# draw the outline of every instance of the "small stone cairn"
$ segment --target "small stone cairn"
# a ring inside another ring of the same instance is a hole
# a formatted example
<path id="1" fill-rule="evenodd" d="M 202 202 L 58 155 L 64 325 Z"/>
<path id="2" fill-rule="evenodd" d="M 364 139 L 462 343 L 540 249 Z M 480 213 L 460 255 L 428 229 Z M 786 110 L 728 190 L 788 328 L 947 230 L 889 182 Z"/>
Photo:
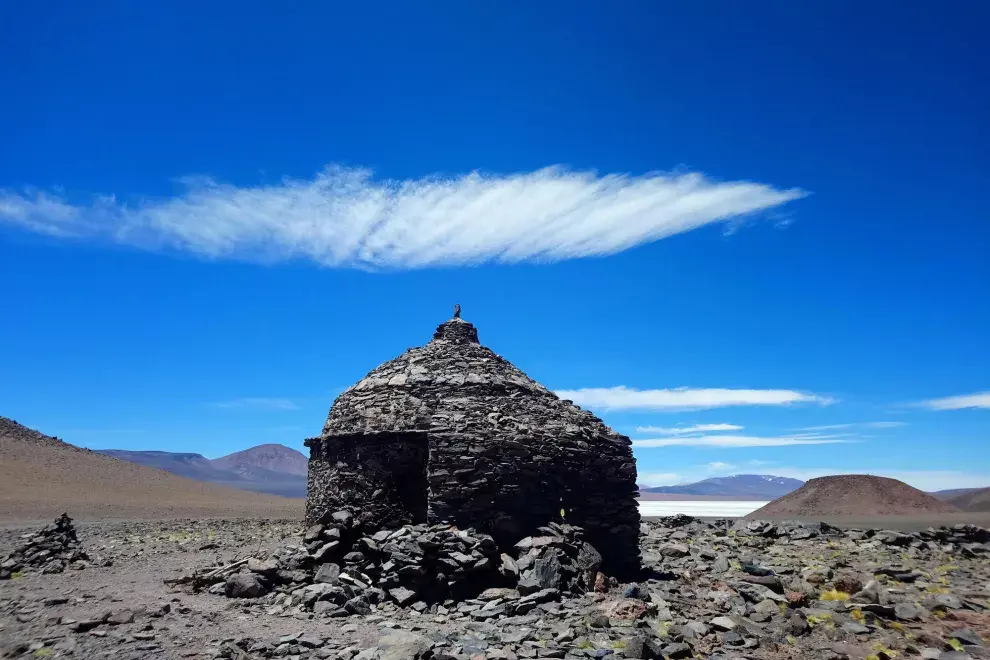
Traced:
<path id="1" fill-rule="evenodd" d="M 42 573 L 61 573 L 68 567 L 83 568 L 88 557 L 78 540 L 71 518 L 64 513 L 52 523 L 38 532 L 22 536 L 24 543 L 7 557 L 0 565 L 0 580 L 10 579 L 27 568 L 40 568 Z"/>
<path id="2" fill-rule="evenodd" d="M 338 511 L 305 531 L 301 545 L 285 545 L 268 558 L 251 558 L 189 577 L 165 581 L 172 585 L 186 584 L 231 598 L 264 598 L 274 612 L 307 611 L 333 617 L 370 613 L 371 606 L 388 601 L 420 611 L 438 607 L 468 607 L 475 618 L 482 619 L 508 614 L 522 614 L 543 603 L 592 590 L 597 582 L 608 581 L 598 572 L 603 558 L 592 545 L 582 540 L 583 529 L 571 525 L 552 523 L 538 529 L 539 536 L 526 537 L 505 553 L 491 536 L 470 529 L 462 530 L 446 525 L 408 525 L 364 533 L 361 525 L 348 511 Z"/>

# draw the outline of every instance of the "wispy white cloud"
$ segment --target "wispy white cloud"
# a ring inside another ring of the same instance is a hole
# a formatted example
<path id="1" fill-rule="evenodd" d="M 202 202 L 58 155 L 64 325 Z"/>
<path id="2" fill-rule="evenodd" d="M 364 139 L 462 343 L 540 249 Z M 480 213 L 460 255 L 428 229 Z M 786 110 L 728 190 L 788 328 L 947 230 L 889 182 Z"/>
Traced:
<path id="1" fill-rule="evenodd" d="M 737 466 L 733 464 L 728 463 L 719 461 L 714 461 L 716 462 L 711 462 L 706 465 L 707 469 L 712 472 L 722 472 L 735 470 Z"/>
<path id="2" fill-rule="evenodd" d="M 80 203 L 65 196 L 37 190 L 0 191 L 0 220 L 37 232 L 65 238 L 99 239 L 150 249 L 179 249 L 208 257 L 268 262 L 295 259 L 309 260 L 328 267 L 407 268 L 489 262 L 547 262 L 613 254 L 709 224 L 735 221 L 746 215 L 763 212 L 807 195 L 804 191 L 745 181 L 718 182 L 697 173 L 598 174 L 553 167 L 525 173 L 503 174 L 473 173 L 455 176 L 399 180 L 374 179 L 370 170 L 331 166 L 312 179 L 285 179 L 275 185 L 236 186 L 197 176 L 179 179 L 184 188 L 177 196 L 124 203 L 109 195 Z"/>
<path id="3" fill-rule="evenodd" d="M 294 402 L 288 399 L 282 398 L 248 397 L 235 399 L 221 402 L 216 402 L 208 404 L 210 407 L 223 409 L 242 408 L 249 408 L 273 410 L 298 410 L 299 406 Z"/>
<path id="4" fill-rule="evenodd" d="M 971 408 L 990 408 L 990 391 L 956 396 L 927 400 L 916 405 L 934 410 L 957 410 Z"/>
<path id="5" fill-rule="evenodd" d="M 830 397 L 790 390 L 762 389 L 686 388 L 639 390 L 623 386 L 606 388 L 587 388 L 572 390 L 560 390 L 555 393 L 562 398 L 571 400 L 578 405 L 606 410 L 684 411 L 737 406 L 783 406 L 801 403 L 811 403 L 828 406 L 836 401 Z"/>
<path id="6" fill-rule="evenodd" d="M 907 425 L 907 422 L 893 421 L 880 421 L 876 422 L 860 422 L 813 426 L 800 428 L 799 431 L 821 431 L 851 429 L 859 428 L 864 429 L 885 429 L 902 427 Z"/>
<path id="7" fill-rule="evenodd" d="M 647 472 L 638 474 L 637 479 L 638 484 L 651 487 L 660 486 L 675 485 L 685 483 L 684 477 L 676 473 L 658 472 Z"/>
<path id="8" fill-rule="evenodd" d="M 636 428 L 636 433 L 651 433 L 661 435 L 681 435 L 699 433 L 716 432 L 735 431 L 742 430 L 744 427 L 738 425 L 717 423 L 718 424 L 700 424 L 691 426 L 675 427 L 640 426 Z"/>
<path id="9" fill-rule="evenodd" d="M 646 439 L 636 439 L 632 441 L 633 446 L 645 448 L 656 447 L 681 446 L 721 447 L 779 447 L 784 446 L 807 445 L 840 444 L 854 442 L 854 440 L 833 436 L 783 437 L 771 437 L 724 435 L 702 435 L 698 436 L 681 436 Z"/>
<path id="10" fill-rule="evenodd" d="M 854 438 L 869 437 L 867 436 L 862 436 L 855 433 L 832 432 L 828 433 L 824 433 L 820 431 L 806 431 L 804 432 L 798 432 L 788 433 L 787 437 L 798 439 L 838 438 Z"/>
<path id="11" fill-rule="evenodd" d="M 59 431 L 58 435 L 62 435 L 66 436 L 73 435 L 125 435 L 142 434 L 146 432 L 144 429 L 130 428 L 112 429 L 114 428 L 100 429 L 64 429 Z"/>

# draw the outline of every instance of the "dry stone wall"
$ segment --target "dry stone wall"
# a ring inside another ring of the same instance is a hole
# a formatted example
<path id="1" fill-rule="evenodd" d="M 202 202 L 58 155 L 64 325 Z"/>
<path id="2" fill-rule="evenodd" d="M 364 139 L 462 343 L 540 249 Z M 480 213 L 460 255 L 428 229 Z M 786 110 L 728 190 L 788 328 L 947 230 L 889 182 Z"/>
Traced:
<path id="1" fill-rule="evenodd" d="M 407 433 L 402 434 L 387 433 L 374 435 L 340 436 L 312 443 L 308 478 L 307 519 L 314 524 L 326 524 L 328 514 L 338 510 L 348 510 L 362 522 L 374 527 L 387 527 L 426 522 L 428 496 L 426 482 L 427 443 L 425 434 Z"/>
<path id="2" fill-rule="evenodd" d="M 387 490 L 380 487 L 383 479 L 365 473 L 364 458 L 383 434 L 425 433 L 429 452 L 426 464 L 428 522 L 478 528 L 511 543 L 552 521 L 581 525 L 586 531 L 588 540 L 602 552 L 606 569 L 615 573 L 635 570 L 639 565 L 638 543 L 639 516 L 636 504 L 636 468 L 628 438 L 614 432 L 595 416 L 561 399 L 489 349 L 478 344 L 476 327 L 457 318 L 440 325 L 429 345 L 409 350 L 374 370 L 335 400 L 321 437 L 306 441 L 312 450 L 308 515 L 311 523 L 337 508 L 361 506 L 385 526 Z"/>

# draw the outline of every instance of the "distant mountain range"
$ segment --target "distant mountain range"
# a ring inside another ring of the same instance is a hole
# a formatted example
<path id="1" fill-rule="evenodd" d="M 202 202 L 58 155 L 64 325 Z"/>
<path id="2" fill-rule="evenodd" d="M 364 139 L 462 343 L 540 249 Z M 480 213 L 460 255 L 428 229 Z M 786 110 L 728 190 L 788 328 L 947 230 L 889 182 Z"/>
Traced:
<path id="1" fill-rule="evenodd" d="M 936 491 L 929 493 L 942 500 L 949 501 L 982 489 L 976 488 L 957 488 L 955 489 L 949 489 Z"/>
<path id="2" fill-rule="evenodd" d="M 981 512 L 990 512 L 990 487 L 986 488 L 974 489 L 957 489 L 963 492 L 958 493 L 947 501 L 957 507 L 966 511 Z"/>
<path id="3" fill-rule="evenodd" d="M 759 500 L 772 500 L 787 494 L 799 488 L 805 483 L 801 480 L 770 475 L 741 474 L 727 477 L 715 477 L 692 483 L 671 486 L 651 487 L 640 486 L 640 493 L 647 493 L 675 495 L 687 495 Z"/>
<path id="4" fill-rule="evenodd" d="M 306 498 L 307 457 L 295 449 L 276 444 L 264 444 L 212 460 L 195 453 L 183 453 L 160 451 L 138 451 L 107 449 L 96 452 L 118 459 L 163 470 L 184 477 L 256 492 L 272 494 L 296 498 Z"/>
<path id="5" fill-rule="evenodd" d="M 142 462 L 172 463 L 194 473 L 192 479 L 73 445 L 0 416 L 0 520 L 48 521 L 63 512 L 84 520 L 97 520 L 117 517 L 125 519 L 189 518 L 202 516 L 295 519 L 303 515 L 304 501 L 243 490 L 246 482 L 241 479 L 234 480 L 235 489 L 202 480 L 203 475 L 217 476 L 209 468 L 209 461 L 196 454 L 179 454 L 178 460 L 170 461 L 168 452 L 123 452 L 127 454 L 149 454 Z"/>
<path id="6" fill-rule="evenodd" d="M 804 481 L 771 475 L 735 475 L 728 477 L 715 477 L 696 482 L 671 486 L 653 487 L 639 486 L 641 499 L 685 499 L 689 497 L 696 497 L 705 499 L 766 500 L 774 500 L 789 494 L 804 485 Z M 957 488 L 928 493 L 941 500 L 949 502 L 963 510 L 974 511 L 990 511 L 990 488 Z"/>

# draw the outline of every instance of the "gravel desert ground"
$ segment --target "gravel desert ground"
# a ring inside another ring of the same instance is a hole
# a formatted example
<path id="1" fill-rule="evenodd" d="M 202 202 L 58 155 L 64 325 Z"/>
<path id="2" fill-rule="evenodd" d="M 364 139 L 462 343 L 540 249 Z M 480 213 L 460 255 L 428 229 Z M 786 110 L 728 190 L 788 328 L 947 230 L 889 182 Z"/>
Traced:
<path id="1" fill-rule="evenodd" d="M 580 529 L 553 524 L 512 548 L 500 548 L 485 534 L 439 526 L 414 526 L 364 533 L 348 512 L 335 512 L 327 523 L 303 528 L 303 502 L 204 484 L 90 452 L 8 423 L 0 443 L 0 656 L 26 658 L 200 659 L 513 660 L 520 658 L 658 658 L 888 660 L 901 656 L 932 660 L 990 658 L 990 532 L 971 523 L 984 521 L 989 514 L 943 511 L 884 517 L 869 509 L 863 515 L 831 517 L 835 524 L 697 519 L 682 515 L 643 520 L 638 535 L 644 571 L 620 581 L 599 571 L 602 557 L 580 538 Z M 64 511 L 79 522 L 50 521 Z"/>
<path id="2" fill-rule="evenodd" d="M 889 659 L 899 656 L 946 660 L 989 657 L 985 641 L 990 639 L 990 532 L 972 526 L 913 536 L 892 531 L 844 532 L 820 525 L 801 526 L 749 521 L 704 522 L 682 516 L 644 523 L 641 547 L 647 571 L 637 580 L 622 584 L 601 583 L 584 595 L 566 592 L 560 583 L 524 597 L 514 589 L 491 589 L 461 602 L 417 603 L 406 607 L 342 581 L 322 585 L 310 576 L 257 598 L 226 598 L 222 579 L 217 588 L 192 593 L 188 588 L 167 586 L 164 581 L 191 575 L 195 569 L 229 565 L 252 556 L 260 563 L 282 560 L 288 547 L 304 550 L 303 528 L 295 520 L 111 521 L 79 525 L 77 538 L 90 559 L 56 574 L 25 570 L 0 584 L 0 637 L 5 657 L 156 658 L 339 658 L 344 659 L 467 658 L 754 658 Z M 37 527 L 0 530 L 0 556 L 12 551 Z M 369 604 L 352 613 L 323 600 L 343 591 Z M 550 585 L 560 574 L 539 577 Z"/>

